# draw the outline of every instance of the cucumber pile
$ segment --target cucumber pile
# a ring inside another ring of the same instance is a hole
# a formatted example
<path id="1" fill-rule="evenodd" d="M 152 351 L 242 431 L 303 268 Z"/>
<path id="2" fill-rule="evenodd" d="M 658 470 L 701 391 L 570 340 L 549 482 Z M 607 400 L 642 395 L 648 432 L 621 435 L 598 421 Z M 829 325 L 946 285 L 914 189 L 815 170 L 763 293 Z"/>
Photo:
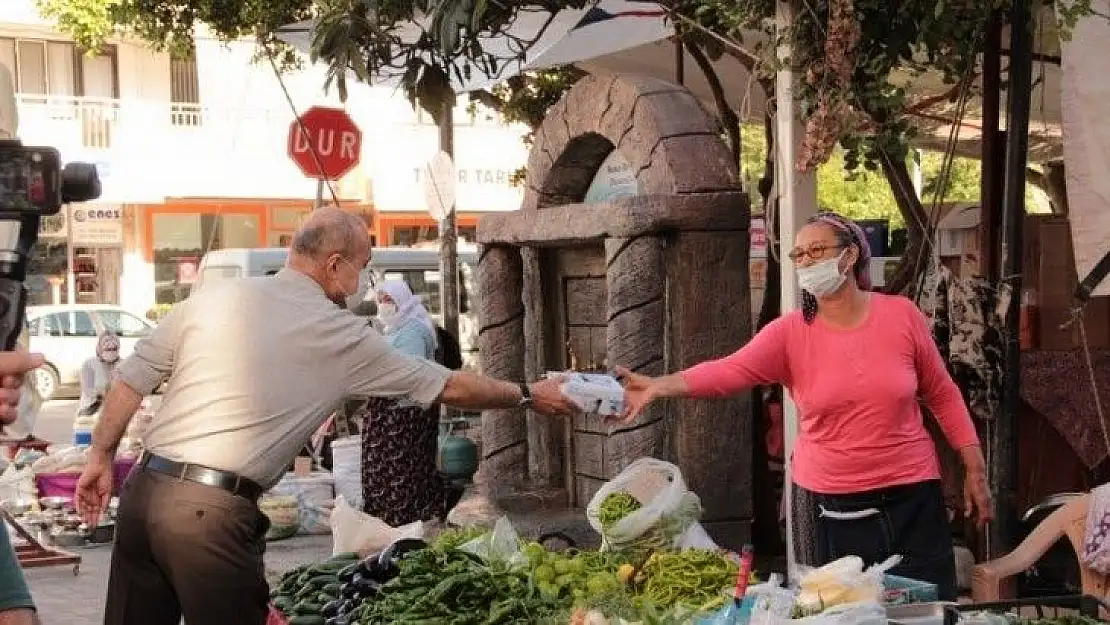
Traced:
<path id="1" fill-rule="evenodd" d="M 359 554 L 351 552 L 337 555 L 322 563 L 300 566 L 285 573 L 278 584 L 271 591 L 271 600 L 274 606 L 289 619 L 289 625 L 326 625 L 326 619 L 322 616 L 324 607 L 338 599 L 343 585 L 340 580 L 340 572 L 359 563 Z"/>

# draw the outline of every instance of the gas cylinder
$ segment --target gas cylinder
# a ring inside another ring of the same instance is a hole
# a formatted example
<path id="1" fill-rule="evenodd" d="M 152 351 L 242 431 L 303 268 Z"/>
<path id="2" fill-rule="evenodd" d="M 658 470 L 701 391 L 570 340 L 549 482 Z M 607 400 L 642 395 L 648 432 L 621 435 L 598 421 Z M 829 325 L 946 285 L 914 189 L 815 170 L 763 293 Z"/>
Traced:
<path id="1" fill-rule="evenodd" d="M 437 466 L 440 472 L 448 479 L 454 481 L 458 480 L 467 481 L 471 479 L 478 467 L 478 453 L 476 444 L 465 436 L 454 434 L 458 428 L 464 430 L 469 427 L 469 421 L 465 418 L 441 419 L 438 441 L 438 449 Z"/>

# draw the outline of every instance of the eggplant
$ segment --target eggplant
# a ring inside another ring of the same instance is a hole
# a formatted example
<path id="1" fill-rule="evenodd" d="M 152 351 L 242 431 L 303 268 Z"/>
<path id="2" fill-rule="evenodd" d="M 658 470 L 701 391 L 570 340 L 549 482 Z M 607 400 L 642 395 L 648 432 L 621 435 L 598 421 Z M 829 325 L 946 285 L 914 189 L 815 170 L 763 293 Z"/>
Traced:
<path id="1" fill-rule="evenodd" d="M 381 583 L 371 579 L 361 580 L 356 584 L 355 583 L 356 591 L 362 600 L 373 599 L 379 594 L 381 587 Z"/>
<path id="2" fill-rule="evenodd" d="M 373 566 L 367 578 L 380 583 L 385 583 L 397 576 L 400 571 L 396 564 L 392 563 L 384 565 L 376 562 Z"/>
<path id="3" fill-rule="evenodd" d="M 335 599 L 324 605 L 321 610 L 321 616 L 328 618 L 333 617 L 338 615 L 343 601 L 339 599 Z"/>
<path id="4" fill-rule="evenodd" d="M 395 567 L 397 562 L 404 554 L 425 549 L 429 546 L 427 542 L 417 539 L 404 538 L 395 541 L 382 551 L 378 559 L 379 565 L 385 567 L 386 564 L 391 568 Z"/>
<path id="5" fill-rule="evenodd" d="M 342 587 L 340 591 L 340 597 L 344 599 L 354 599 L 358 594 L 358 588 L 353 582 L 349 582 Z"/>

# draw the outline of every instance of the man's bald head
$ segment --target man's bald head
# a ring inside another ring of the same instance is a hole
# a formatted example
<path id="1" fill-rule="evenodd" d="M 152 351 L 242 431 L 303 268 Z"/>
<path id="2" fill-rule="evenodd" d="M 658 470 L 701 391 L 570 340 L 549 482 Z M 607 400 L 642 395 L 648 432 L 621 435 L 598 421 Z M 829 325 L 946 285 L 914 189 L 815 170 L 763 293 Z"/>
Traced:
<path id="1" fill-rule="evenodd" d="M 370 242 L 365 221 L 360 217 L 336 207 L 325 207 L 313 211 L 294 236 L 291 248 L 291 257 L 298 257 L 324 263 L 331 255 L 338 255 L 348 258 L 357 257 L 367 252 Z"/>
<path id="2" fill-rule="evenodd" d="M 310 277 L 319 284 L 328 298 L 340 306 L 346 306 L 346 299 L 366 289 L 360 289 L 370 278 L 360 275 L 365 273 L 371 254 L 370 241 L 366 222 L 360 217 L 335 207 L 326 207 L 315 210 L 295 234 L 287 263 L 287 267 Z"/>

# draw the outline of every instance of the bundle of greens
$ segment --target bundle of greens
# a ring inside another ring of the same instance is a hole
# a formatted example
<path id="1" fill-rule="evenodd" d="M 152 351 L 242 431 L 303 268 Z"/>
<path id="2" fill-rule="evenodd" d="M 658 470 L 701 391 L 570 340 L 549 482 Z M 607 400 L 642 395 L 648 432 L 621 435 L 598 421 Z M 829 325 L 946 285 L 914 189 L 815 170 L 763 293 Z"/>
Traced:
<path id="1" fill-rule="evenodd" d="M 672 549 L 675 545 L 676 539 L 701 518 L 702 509 L 699 498 L 692 493 L 687 493 L 676 508 L 661 516 L 654 525 L 634 538 L 624 539 L 614 529 L 619 522 L 642 508 L 643 504 L 628 492 L 615 492 L 605 496 L 598 509 L 598 517 L 606 548 L 616 551 L 624 552 L 630 560 L 645 558 L 654 551 Z"/>
<path id="2" fill-rule="evenodd" d="M 363 625 L 380 625 L 392 623 L 468 623 L 492 625 L 503 623 L 534 623 L 539 624 L 565 622 L 567 611 L 565 603 L 540 591 L 524 572 L 498 562 L 485 562 L 461 550 L 444 551 L 427 549 L 408 553 L 400 560 L 400 574 L 382 586 L 375 600 L 364 604 L 359 621 Z"/>

